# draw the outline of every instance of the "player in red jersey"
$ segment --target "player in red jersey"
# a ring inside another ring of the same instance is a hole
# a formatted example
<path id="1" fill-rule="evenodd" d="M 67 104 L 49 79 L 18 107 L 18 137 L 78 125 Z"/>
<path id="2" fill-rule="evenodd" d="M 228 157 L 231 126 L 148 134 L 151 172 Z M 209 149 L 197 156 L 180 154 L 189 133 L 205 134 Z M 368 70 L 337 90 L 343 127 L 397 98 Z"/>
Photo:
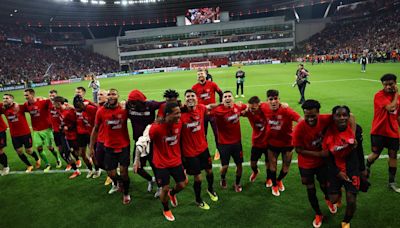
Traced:
<path id="1" fill-rule="evenodd" d="M 272 186 L 272 181 L 270 176 L 270 172 L 268 159 L 267 136 L 267 121 L 262 111 L 261 112 L 261 107 L 268 104 L 259 102 L 261 101 L 257 96 L 253 96 L 248 101 L 249 105 L 248 110 L 242 115 L 247 117 L 249 121 L 252 128 L 252 140 L 251 159 L 251 163 L 252 173 L 250 177 L 250 182 L 254 182 L 259 172 L 257 165 L 258 161 L 264 153 L 265 159 L 265 164 L 267 176 L 265 183 L 267 188 Z"/>
<path id="2" fill-rule="evenodd" d="M 99 110 L 96 115 L 95 123 L 90 140 L 90 149 L 94 154 L 94 145 L 98 137 L 100 126 L 103 125 L 104 135 L 105 135 L 104 140 L 105 151 L 104 164 L 109 176 L 113 179 L 114 182 L 117 182 L 117 174 L 116 169 L 120 166 L 121 180 L 123 187 L 123 204 L 129 204 L 131 200 L 129 193 L 129 189 L 130 181 L 128 173 L 128 169 L 130 162 L 130 143 L 127 125 L 127 112 L 118 101 L 119 97 L 119 92 L 115 89 L 109 89 L 107 102 Z"/>
<path id="3" fill-rule="evenodd" d="M 44 146 L 46 146 L 56 159 L 57 165 L 61 163 L 60 158 L 58 154 L 55 150 L 53 146 L 53 141 L 54 141 L 51 128 L 51 123 L 48 121 L 49 119 L 51 100 L 47 99 L 36 98 L 34 89 L 26 89 L 24 92 L 25 99 L 27 100 L 24 104 L 25 111 L 29 113 L 31 117 L 31 123 L 33 131 L 33 140 L 34 144 L 38 151 L 39 155 L 45 163 L 46 167 L 43 172 L 47 172 L 50 170 L 51 166 L 44 151 Z"/>
<path id="4" fill-rule="evenodd" d="M 79 148 L 79 154 L 83 159 L 89 171 L 86 178 L 91 178 L 94 174 L 99 172 L 99 168 L 97 166 L 95 171 L 93 171 L 93 165 L 91 159 L 87 156 L 86 149 L 90 142 L 90 135 L 92 131 L 94 124 L 96 114 L 97 110 L 97 107 L 92 105 L 84 105 L 84 101 L 82 97 L 77 94 L 74 98 L 73 103 L 75 110 L 76 117 L 77 121 L 77 141 Z"/>
<path id="5" fill-rule="evenodd" d="M 284 191 L 283 179 L 288 173 L 292 157 L 293 150 L 292 141 L 292 125 L 293 121 L 298 122 L 302 120 L 299 114 L 290 108 L 289 107 L 285 108 L 282 107 L 279 98 L 279 91 L 275 90 L 267 90 L 267 101 L 268 105 L 262 107 L 262 110 L 268 122 L 267 128 L 268 156 L 271 173 L 272 185 L 272 194 L 276 196 L 280 196 L 280 191 Z M 278 178 L 276 178 L 277 160 L 279 154 L 282 154 L 283 165 Z"/>
<path id="6" fill-rule="evenodd" d="M 194 176 L 194 182 L 193 186 L 195 194 L 196 203 L 199 208 L 207 210 L 210 209 L 209 205 L 201 199 L 201 185 L 202 181 L 201 174 L 201 170 L 205 170 L 207 174 L 206 178 L 208 183 L 208 187 L 207 192 L 212 201 L 217 201 L 218 197 L 213 188 L 213 182 L 214 178 L 212 170 L 212 163 L 204 131 L 204 126 L 205 116 L 207 112 L 207 107 L 202 104 L 197 104 L 197 100 L 196 93 L 192 90 L 186 90 L 185 95 L 185 105 L 182 109 L 181 120 L 182 124 L 181 143 L 182 153 L 184 157 L 184 164 L 187 174 Z"/>
<path id="7" fill-rule="evenodd" d="M 74 171 L 68 179 L 72 179 L 80 175 L 81 173 L 77 168 L 76 162 L 73 155 L 78 153 L 78 146 L 76 140 L 77 140 L 76 125 L 76 116 L 75 111 L 72 106 L 68 104 L 66 99 L 60 96 L 53 97 L 54 115 L 59 118 L 59 134 L 60 134 L 59 138 L 61 146 L 60 147 L 60 151 L 61 155 L 66 162 L 68 167 L 69 165 Z"/>
<path id="8" fill-rule="evenodd" d="M 206 70 L 199 70 L 197 73 L 197 81 L 199 82 L 192 86 L 192 90 L 196 93 L 198 100 L 199 104 L 207 105 L 216 103 L 215 93 L 218 93 L 220 103 L 222 100 L 222 91 L 215 82 L 211 80 L 207 80 L 207 74 Z M 218 140 L 217 128 L 215 119 L 206 114 L 204 124 L 205 134 L 207 138 L 208 127 L 208 123 L 210 123 L 214 134 L 215 142 L 216 147 Z M 217 149 L 214 155 L 214 160 L 217 160 L 221 157 Z"/>
<path id="9" fill-rule="evenodd" d="M 231 91 L 225 91 L 223 94 L 223 99 L 221 104 L 211 110 L 210 114 L 216 118 L 218 138 L 218 148 L 220 153 L 221 159 L 221 179 L 220 184 L 223 189 L 227 189 L 226 175 L 229 165 L 230 157 L 233 157 L 234 161 L 236 165 L 236 180 L 234 185 L 234 189 L 237 193 L 242 191 L 242 187 L 240 183 L 242 172 L 243 154 L 241 141 L 240 118 L 241 112 L 245 110 L 248 107 L 245 105 L 239 105 L 234 103 L 233 95 Z"/>
<path id="10" fill-rule="evenodd" d="M 315 100 L 307 100 L 301 105 L 304 112 L 304 120 L 299 122 L 295 128 L 293 135 L 293 144 L 298 155 L 298 163 L 302 184 L 306 186 L 308 199 L 315 213 L 315 217 L 313 221 L 313 226 L 318 227 L 322 226 L 323 216 L 319 206 L 314 179 L 314 175 L 320 184 L 320 188 L 324 194 L 326 202 L 331 213 L 337 213 L 337 205 L 330 202 L 327 190 L 327 182 L 328 168 L 325 160 L 328 154 L 323 152 L 322 147 L 322 143 L 324 135 L 327 129 L 333 121 L 332 115 L 322 114 L 318 113 L 321 107 L 319 102 Z"/>
<path id="11" fill-rule="evenodd" d="M 59 95 L 58 94 L 57 90 L 53 90 L 55 89 L 49 91 L 49 99 L 51 102 L 49 105 L 49 118 L 52 128 L 54 141 L 58 151 L 61 151 L 61 141 L 60 124 L 60 120 L 58 111 L 55 109 L 54 104 L 54 98 Z M 62 164 L 60 160 L 57 160 L 57 163 L 56 168 L 61 168 Z"/>
<path id="12" fill-rule="evenodd" d="M 399 149 L 399 119 L 400 98 L 397 85 L 397 77 L 392 74 L 384 74 L 381 78 L 383 89 L 377 92 L 374 97 L 374 116 L 371 131 L 371 140 L 372 152 L 367 159 L 366 164 L 368 172 L 370 172 L 372 164 L 380 155 L 384 148 L 388 148 L 389 162 L 388 161 L 389 168 L 389 186 L 394 192 L 400 193 L 400 189 L 395 182 L 395 177 L 397 170 L 397 152 Z"/>
<path id="13" fill-rule="evenodd" d="M 26 172 L 29 173 L 33 171 L 33 167 L 23 152 L 25 147 L 25 152 L 34 158 L 36 162 L 36 168 L 40 168 L 40 160 L 37 154 L 33 151 L 32 146 L 32 139 L 28 123 L 25 116 L 25 112 L 24 107 L 14 102 L 14 96 L 10 94 L 4 94 L 3 98 L 3 102 L 0 106 L 1 113 L 4 114 L 7 120 L 9 128 L 13 146 L 17 153 L 20 159 L 25 163 L 27 167 Z"/>
<path id="14" fill-rule="evenodd" d="M 332 111 L 334 122 L 328 129 L 325 134 L 323 141 L 323 150 L 325 153 L 329 153 L 328 162 L 328 190 L 330 199 L 332 203 L 337 203 L 340 197 L 341 188 L 344 187 L 346 192 L 346 210 L 344 218 L 342 222 L 342 227 L 349 228 L 350 226 L 350 222 L 356 210 L 356 198 L 360 185 L 360 171 L 357 153 L 355 149 L 357 145 L 355 138 L 355 134 L 349 123 L 350 111 L 347 106 L 335 106 Z"/>
<path id="15" fill-rule="evenodd" d="M 161 202 L 163 206 L 163 215 L 168 221 L 172 221 L 176 220 L 168 206 L 168 198 L 169 198 L 173 207 L 178 205 L 176 194 L 182 190 L 186 186 L 185 179 L 186 179 L 182 164 L 180 140 L 182 126 L 182 122 L 180 121 L 181 113 L 178 103 L 173 102 L 171 103 L 167 103 L 164 111 L 165 117 L 150 125 L 150 129 L 148 131 L 148 135 L 142 135 L 149 138 L 153 144 L 153 156 L 152 160 L 156 171 L 155 173 L 157 182 L 162 186 L 162 191 L 160 197 Z M 134 169 L 136 173 L 140 166 L 141 168 L 140 159 L 135 159 Z M 169 188 L 170 176 L 174 178 L 176 184 L 172 190 Z M 137 153 L 135 157 L 139 157 Z"/>
<path id="16" fill-rule="evenodd" d="M 4 149 L 7 145 L 7 141 L 6 134 L 7 126 L 3 119 L 3 118 L 1 115 L 1 108 L 0 111 L 0 163 L 3 167 L 0 173 L 1 176 L 4 176 L 9 174 L 10 169 L 8 165 L 8 159 Z"/>
<path id="17" fill-rule="evenodd" d="M 179 94 L 177 91 L 170 89 L 169 89 L 165 91 L 163 96 L 165 99 L 166 103 L 161 104 L 158 110 L 157 117 L 158 120 L 160 120 L 165 117 L 165 113 L 164 111 L 167 103 L 177 103 L 180 107 L 181 105 L 181 103 L 179 99 L 178 101 Z"/>
<path id="18" fill-rule="evenodd" d="M 80 86 L 75 89 L 75 96 L 78 95 L 82 97 L 84 101 L 85 106 L 87 105 L 91 105 L 96 106 L 98 105 L 94 102 L 90 100 L 86 99 L 85 98 L 86 93 L 86 89 L 83 87 Z"/>
<path id="19" fill-rule="evenodd" d="M 98 142 L 94 142 L 94 145 L 89 144 L 89 148 L 94 148 L 94 150 L 89 149 L 90 155 L 95 165 L 95 169 L 97 167 L 101 169 L 105 170 L 104 161 L 105 152 L 104 141 L 104 136 L 105 138 L 103 125 L 100 125 L 97 141 Z M 97 94 L 98 108 L 96 113 L 96 115 L 99 109 L 99 108 L 104 106 L 104 105 L 107 101 L 107 97 L 108 91 L 102 89 L 100 90 L 99 90 Z M 108 185 L 112 183 L 112 180 L 108 175 L 104 184 Z M 97 178 L 101 175 L 101 171 L 99 169 L 98 173 L 97 170 L 92 177 Z"/>

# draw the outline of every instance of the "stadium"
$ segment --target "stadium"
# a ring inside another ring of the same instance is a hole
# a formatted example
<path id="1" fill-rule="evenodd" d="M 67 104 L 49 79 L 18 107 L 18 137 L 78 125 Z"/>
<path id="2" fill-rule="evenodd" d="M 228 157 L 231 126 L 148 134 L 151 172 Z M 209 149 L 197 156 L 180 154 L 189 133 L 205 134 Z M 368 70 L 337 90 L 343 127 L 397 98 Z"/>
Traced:
<path id="1" fill-rule="evenodd" d="M 0 200 L 0 227 L 166 227 L 351 227 L 399 227 L 400 185 L 396 175 L 399 144 L 400 108 L 396 76 L 400 76 L 400 0 L 259 0 L 193 1 L 163 0 L 1 0 L 0 11 Z"/>

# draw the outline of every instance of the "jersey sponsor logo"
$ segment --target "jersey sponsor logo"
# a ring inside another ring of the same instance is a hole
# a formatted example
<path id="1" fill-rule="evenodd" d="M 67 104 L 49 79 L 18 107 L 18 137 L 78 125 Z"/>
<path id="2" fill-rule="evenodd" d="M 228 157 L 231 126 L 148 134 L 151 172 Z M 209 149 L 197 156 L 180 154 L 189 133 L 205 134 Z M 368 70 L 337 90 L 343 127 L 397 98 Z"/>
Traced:
<path id="1" fill-rule="evenodd" d="M 239 121 L 239 115 L 235 113 L 236 114 L 234 114 L 230 116 L 226 117 L 226 120 L 227 122 L 236 123 Z"/>
<path id="2" fill-rule="evenodd" d="M 149 116 L 151 115 L 150 111 L 139 112 L 137 111 L 130 111 L 129 114 L 133 116 Z"/>
<path id="3" fill-rule="evenodd" d="M 177 135 L 175 135 L 173 136 L 165 137 L 164 140 L 168 145 L 173 146 L 177 144 L 178 142 L 177 138 L 178 139 Z"/>
<path id="4" fill-rule="evenodd" d="M 265 127 L 265 124 L 262 122 L 257 122 L 256 124 L 255 122 L 255 126 L 259 131 L 263 131 Z"/>
<path id="5" fill-rule="evenodd" d="M 204 100 L 210 99 L 210 95 L 207 90 L 207 93 L 204 93 L 200 94 L 200 98 Z"/>
<path id="6" fill-rule="evenodd" d="M 29 111 L 29 112 L 32 117 L 39 117 L 40 115 L 40 113 L 38 109 L 36 108 L 38 107 L 33 107 L 35 108 Z"/>
<path id="7" fill-rule="evenodd" d="M 281 130 L 281 122 L 278 120 L 269 120 L 268 123 L 270 126 L 272 130 Z"/>
<path id="8" fill-rule="evenodd" d="M 314 148 L 315 147 L 321 148 L 322 146 L 323 138 L 323 136 L 322 132 L 319 132 L 318 136 L 311 142 L 311 144 Z"/>
<path id="9" fill-rule="evenodd" d="M 8 115 L 7 118 L 10 122 L 18 122 L 19 120 L 18 116 L 16 115 Z"/>
<path id="10" fill-rule="evenodd" d="M 122 127 L 122 121 L 119 119 L 112 119 L 114 120 L 110 120 L 106 121 L 106 124 L 109 125 L 112 130 L 121 129 Z"/>
<path id="11" fill-rule="evenodd" d="M 86 117 L 82 112 L 76 112 L 76 114 L 77 118 L 83 122 L 84 126 L 89 127 L 91 126 L 88 119 Z"/>
<path id="12" fill-rule="evenodd" d="M 353 145 L 355 143 L 355 139 L 353 138 L 351 138 L 346 141 L 342 140 L 343 144 L 342 145 L 334 146 L 334 147 L 333 151 L 336 152 L 346 149 L 348 147 L 350 146 L 348 145 Z"/>
<path id="13" fill-rule="evenodd" d="M 57 118 L 58 116 L 58 112 L 55 110 L 50 110 L 50 113 L 52 117 Z"/>
<path id="14" fill-rule="evenodd" d="M 188 123 L 186 124 L 186 128 L 193 128 L 192 131 L 193 133 L 201 130 L 201 126 L 199 121 L 195 121 L 195 122 Z"/>

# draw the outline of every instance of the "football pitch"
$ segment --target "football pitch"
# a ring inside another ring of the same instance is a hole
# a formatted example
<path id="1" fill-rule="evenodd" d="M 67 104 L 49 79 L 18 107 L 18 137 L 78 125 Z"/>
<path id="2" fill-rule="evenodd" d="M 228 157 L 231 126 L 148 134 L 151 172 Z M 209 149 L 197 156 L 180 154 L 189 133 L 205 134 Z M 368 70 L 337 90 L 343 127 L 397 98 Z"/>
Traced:
<path id="1" fill-rule="evenodd" d="M 219 186 L 219 161 L 215 161 L 214 174 L 215 178 L 214 187 L 220 198 L 219 202 L 212 202 L 206 193 L 207 184 L 204 177 L 202 188 L 203 192 L 202 197 L 212 208 L 207 211 L 197 208 L 195 204 L 192 177 L 189 178 L 189 185 L 178 195 L 179 207 L 172 208 L 176 221 L 172 223 L 163 219 L 161 202 L 153 197 L 154 193 L 147 193 L 147 182 L 139 176 L 130 172 L 132 201 L 130 205 L 123 205 L 121 193 L 107 194 L 110 186 L 104 186 L 105 172 L 99 179 L 85 179 L 86 173 L 72 180 L 67 179 L 69 175 L 61 171 L 44 174 L 40 170 L 30 174 L 24 174 L 25 167 L 13 150 L 9 133 L 7 133 L 8 145 L 6 152 L 11 170 L 11 175 L 0 177 L 0 227 L 146 227 L 160 227 L 164 226 L 177 227 L 312 227 L 314 213 L 308 201 L 305 187 L 301 183 L 297 163 L 297 154 L 293 155 L 293 162 L 288 176 L 284 180 L 286 190 L 278 197 L 273 196 L 270 189 L 265 187 L 265 176 L 264 165 L 259 165 L 261 172 L 254 183 L 248 182 L 251 171 L 249 166 L 251 143 L 251 128 L 246 118 L 241 118 L 242 137 L 245 165 L 242 178 L 243 193 L 235 193 L 232 187 L 222 190 Z M 359 64 L 326 63 L 318 65 L 305 64 L 305 68 L 309 70 L 311 84 L 306 87 L 306 99 L 318 99 L 322 106 L 321 113 L 329 113 L 335 105 L 348 105 L 358 122 L 363 127 L 365 156 L 370 153 L 370 131 L 373 114 L 373 95 L 382 88 L 379 78 L 386 73 L 393 73 L 400 77 L 400 64 L 388 63 L 367 65 L 367 73 L 361 73 Z M 357 210 L 351 222 L 351 227 L 398 227 L 400 223 L 400 194 L 388 190 L 387 158 L 381 158 L 374 164 L 370 181 L 372 185 L 367 194 L 359 192 L 357 200 Z M 245 103 L 252 96 L 257 95 L 262 100 L 266 100 L 265 92 L 269 89 L 279 89 L 280 99 L 302 115 L 297 87 L 292 87 L 297 64 L 279 64 L 277 65 L 258 65 L 241 67 L 246 73 L 245 85 L 245 98 L 235 99 Z M 163 73 L 104 79 L 100 79 L 102 89 L 116 88 L 120 91 L 121 99 L 126 99 L 129 92 L 133 89 L 140 89 L 149 99 L 162 100 L 163 91 L 167 89 L 177 89 L 182 100 L 184 91 L 196 83 L 196 71 L 183 71 L 181 72 Z M 221 89 L 236 92 L 235 75 L 236 67 L 209 69 L 215 81 Z M 323 199 L 321 192 L 317 186 L 320 206 L 325 217 L 322 227 L 339 227 L 344 215 L 345 202 L 336 215 L 331 215 Z M 76 86 L 87 86 L 89 82 L 35 88 L 37 95 L 47 97 L 49 89 L 56 89 L 60 95 L 72 100 Z M 227 174 L 228 186 L 232 186 L 235 180 L 234 167 L 230 167 Z M 23 90 L 8 92 L 14 95 L 18 103 L 24 102 Z M 214 154 L 215 146 L 211 128 L 208 137 L 210 152 Z M 55 165 L 54 156 L 47 152 L 47 157 Z M 86 99 L 92 99 L 91 91 L 87 90 Z"/>

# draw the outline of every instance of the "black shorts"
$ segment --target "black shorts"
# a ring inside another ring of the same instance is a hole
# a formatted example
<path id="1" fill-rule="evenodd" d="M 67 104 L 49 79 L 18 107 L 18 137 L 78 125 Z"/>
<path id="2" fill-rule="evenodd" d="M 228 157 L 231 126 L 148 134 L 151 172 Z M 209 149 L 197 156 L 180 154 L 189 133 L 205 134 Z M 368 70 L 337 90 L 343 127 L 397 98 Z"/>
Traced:
<path id="1" fill-rule="evenodd" d="M 267 148 L 252 147 L 251 150 L 251 160 L 252 162 L 256 162 L 260 159 L 263 154 L 264 154 L 265 158 L 265 162 L 268 162 L 268 148 L 266 147 Z"/>
<path id="2" fill-rule="evenodd" d="M 67 146 L 69 150 L 74 152 L 74 154 L 77 154 L 78 152 L 78 144 L 76 140 L 66 140 L 67 142 Z"/>
<path id="3" fill-rule="evenodd" d="M 224 166 L 229 165 L 230 157 L 233 157 L 234 161 L 236 165 L 243 163 L 243 159 L 242 144 L 240 143 L 236 143 L 238 144 L 220 144 L 218 145 L 218 149 L 220 153 L 221 165 Z"/>
<path id="4" fill-rule="evenodd" d="M 388 148 L 386 149 L 398 151 L 399 149 L 399 139 L 397 138 L 392 138 L 384 136 L 376 135 L 371 135 L 371 145 L 374 149 L 374 147 L 378 150 L 376 151 L 373 150 L 373 152 L 379 154 L 381 153 L 383 148 Z"/>
<path id="5" fill-rule="evenodd" d="M 105 170 L 107 170 L 108 171 L 117 169 L 118 165 L 120 165 L 124 167 L 129 167 L 130 163 L 130 146 L 128 146 L 124 148 L 123 147 L 121 152 L 116 153 L 113 148 L 109 148 L 105 147 L 105 153 L 104 162 Z"/>
<path id="6" fill-rule="evenodd" d="M 97 164 L 100 168 L 105 169 L 104 165 L 105 151 L 104 143 L 98 142 L 97 141 L 95 148 L 95 155 L 94 153 L 95 160 Z"/>
<path id="7" fill-rule="evenodd" d="M 170 176 L 172 176 L 176 183 L 179 183 L 185 181 L 186 177 L 182 165 L 180 165 L 175 167 L 169 168 L 157 168 L 155 169 L 155 173 L 158 185 L 162 187 L 170 184 Z"/>
<path id="8" fill-rule="evenodd" d="M 26 148 L 24 149 L 32 148 L 32 139 L 31 134 L 29 134 L 25 135 L 16 137 L 12 137 L 12 143 L 15 150 L 16 150 L 24 146 Z"/>
<path id="9" fill-rule="evenodd" d="M 339 194 L 340 190 L 341 192 L 341 188 L 343 185 L 346 191 L 346 192 L 350 192 L 356 194 L 357 194 L 360 186 L 360 176 L 355 176 L 349 177 L 352 181 L 353 182 L 348 182 L 337 178 L 336 176 L 330 175 L 329 175 L 327 184 L 328 188 L 328 194 Z"/>
<path id="10" fill-rule="evenodd" d="M 268 150 L 269 150 L 275 153 L 279 153 L 277 154 L 282 153 L 290 152 L 292 151 L 294 147 L 293 146 L 287 147 L 277 147 L 269 145 L 268 146 Z"/>
<path id="11" fill-rule="evenodd" d="M 327 183 L 328 175 L 328 169 L 326 165 L 322 165 L 322 166 L 315 168 L 306 169 L 304 168 L 299 168 L 302 184 L 305 185 L 313 184 L 314 182 L 314 177 L 315 175 L 320 184 L 325 184 Z"/>
<path id="12" fill-rule="evenodd" d="M 61 132 L 54 132 L 53 130 L 53 135 L 55 143 L 56 146 L 58 147 L 62 146 L 62 137 L 63 137 Z"/>
<path id="13" fill-rule="evenodd" d="M 201 172 L 201 170 L 210 169 L 212 169 L 212 162 L 210 154 L 208 148 L 206 150 L 197 156 L 195 157 L 185 157 L 185 162 L 184 164 L 187 174 L 192 175 L 199 175 Z"/>
<path id="14" fill-rule="evenodd" d="M 90 141 L 90 135 L 88 134 L 78 134 L 77 137 L 77 142 L 79 147 L 85 147 L 89 145 Z"/>
<path id="15" fill-rule="evenodd" d="M 0 131 L 0 149 L 5 148 L 7 145 L 6 131 L 2 131 L 1 133 Z M 1 116 L 0 118 L 2 118 Z"/>

